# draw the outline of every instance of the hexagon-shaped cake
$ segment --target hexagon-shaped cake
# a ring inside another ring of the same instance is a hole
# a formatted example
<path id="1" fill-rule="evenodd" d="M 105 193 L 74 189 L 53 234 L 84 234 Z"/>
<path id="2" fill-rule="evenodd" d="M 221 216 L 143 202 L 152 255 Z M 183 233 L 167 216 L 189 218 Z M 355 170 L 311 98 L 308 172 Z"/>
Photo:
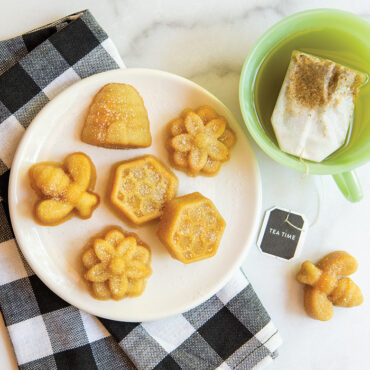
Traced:
<path id="1" fill-rule="evenodd" d="M 163 207 L 165 203 L 176 195 L 178 180 L 171 170 L 169 169 L 156 158 L 151 155 L 146 155 L 122 163 L 116 167 L 113 183 L 113 186 L 110 199 L 113 204 L 131 221 L 136 224 L 140 224 L 152 220 L 161 216 Z"/>
<path id="2" fill-rule="evenodd" d="M 158 231 L 158 237 L 167 248 L 172 257 L 186 264 L 209 258 L 215 255 L 219 246 L 226 224 L 226 223 L 211 200 L 196 192 L 170 200 L 166 205 L 163 211 Z"/>

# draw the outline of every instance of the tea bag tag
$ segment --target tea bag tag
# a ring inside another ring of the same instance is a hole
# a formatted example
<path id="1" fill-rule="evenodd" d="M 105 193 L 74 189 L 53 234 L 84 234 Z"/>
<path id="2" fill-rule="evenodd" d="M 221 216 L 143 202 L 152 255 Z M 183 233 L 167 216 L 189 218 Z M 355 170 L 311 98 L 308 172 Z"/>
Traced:
<path id="1" fill-rule="evenodd" d="M 291 260 L 299 255 L 302 246 L 304 242 L 304 238 L 306 233 L 306 219 L 302 214 L 281 208 L 274 207 L 266 211 L 258 238 L 257 244 L 262 253 L 265 253 L 287 261 Z"/>

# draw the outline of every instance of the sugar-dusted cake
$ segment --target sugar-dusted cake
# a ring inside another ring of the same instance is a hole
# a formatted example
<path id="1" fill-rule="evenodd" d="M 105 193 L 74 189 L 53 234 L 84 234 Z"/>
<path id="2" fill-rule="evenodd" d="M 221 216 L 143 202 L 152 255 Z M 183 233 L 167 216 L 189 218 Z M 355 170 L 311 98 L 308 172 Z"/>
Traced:
<path id="1" fill-rule="evenodd" d="M 39 201 L 35 205 L 34 211 L 37 221 L 45 225 L 56 225 L 65 221 L 74 214 L 81 218 L 89 218 L 99 203 L 99 196 L 91 191 L 94 189 L 96 177 L 95 166 L 87 155 L 83 153 L 74 153 L 67 156 L 62 164 L 55 162 L 43 162 L 37 163 L 30 168 L 29 173 L 32 188 L 35 190 L 39 197 Z"/>
<path id="2" fill-rule="evenodd" d="M 88 144 L 110 148 L 134 148 L 147 147 L 151 145 L 152 140 L 150 131 L 148 115 L 142 98 L 137 90 L 131 85 L 119 83 L 109 83 L 102 88 L 95 96 L 93 101 L 90 106 L 82 132 L 81 139 Z"/>
<path id="3" fill-rule="evenodd" d="M 141 295 L 145 289 L 147 278 L 151 275 L 152 271 L 150 266 L 151 256 L 149 248 L 140 240 L 136 234 L 123 231 L 117 227 L 106 233 L 103 238 L 97 238 L 93 240 L 92 244 L 83 254 L 82 261 L 86 271 L 84 276 L 87 281 L 91 282 L 92 293 L 95 298 L 103 300 L 110 299 L 120 300 L 126 297 L 133 297 Z"/>
<path id="4" fill-rule="evenodd" d="M 230 149 L 234 144 L 236 139 L 235 135 L 228 126 L 226 120 L 220 116 L 210 106 L 202 106 L 194 111 L 190 109 L 185 109 L 180 116 L 169 123 L 169 133 L 170 135 L 167 146 L 169 150 L 171 162 L 175 167 L 184 171 L 191 176 L 195 176 L 199 174 L 214 176 L 220 169 L 222 164 L 230 158 Z"/>
<path id="5" fill-rule="evenodd" d="M 111 202 L 129 219 L 136 224 L 140 224 L 154 219 L 160 217 L 164 204 L 176 195 L 178 183 L 177 177 L 161 162 L 155 157 L 151 155 L 145 155 L 119 164 L 115 169 L 112 190 L 110 196 Z"/>
<path id="6" fill-rule="evenodd" d="M 219 246 L 226 224 L 222 217 L 211 200 L 196 192 L 175 198 L 166 203 L 157 233 L 159 238 L 173 257 L 186 264 L 208 258 L 215 255 Z"/>

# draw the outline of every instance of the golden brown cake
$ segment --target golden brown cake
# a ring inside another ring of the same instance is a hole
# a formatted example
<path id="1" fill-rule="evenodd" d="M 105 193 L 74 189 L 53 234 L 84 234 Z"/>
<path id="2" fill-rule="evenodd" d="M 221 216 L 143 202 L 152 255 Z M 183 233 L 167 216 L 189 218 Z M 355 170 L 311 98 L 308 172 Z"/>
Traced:
<path id="1" fill-rule="evenodd" d="M 83 153 L 74 153 L 67 156 L 62 164 L 55 162 L 43 162 L 37 163 L 30 168 L 29 173 L 32 188 L 36 191 L 40 199 L 35 206 L 35 217 L 41 224 L 48 225 L 56 225 L 65 221 L 74 214 L 83 219 L 89 218 L 99 203 L 99 199 L 98 195 L 92 192 L 95 185 L 96 176 L 95 167 L 89 157 Z"/>
<path id="2" fill-rule="evenodd" d="M 151 275 L 152 271 L 150 266 L 151 256 L 149 248 L 140 240 L 136 234 L 125 232 L 118 227 L 111 230 L 105 234 L 104 238 L 96 238 L 87 251 L 83 254 L 82 259 L 83 264 L 86 269 L 85 279 L 91 282 L 92 292 L 93 296 L 98 299 L 104 300 L 111 299 L 120 300 L 126 297 L 135 297 L 142 294 L 146 286 L 147 278 Z"/>
<path id="3" fill-rule="evenodd" d="M 140 224 L 154 219 L 160 217 L 164 204 L 176 195 L 178 183 L 177 177 L 163 164 L 155 157 L 151 155 L 146 155 L 122 163 L 116 167 L 114 176 L 113 185 L 110 197 L 112 203 L 127 217 L 135 224 Z"/>
<path id="4" fill-rule="evenodd" d="M 220 169 L 222 164 L 230 158 L 230 149 L 235 143 L 235 135 L 228 126 L 226 120 L 220 116 L 209 106 L 203 106 L 194 111 L 190 109 L 185 109 L 179 118 L 172 120 L 169 124 L 170 137 L 168 143 L 168 147 L 172 164 L 177 168 L 183 170 L 193 177 L 199 174 L 211 176 L 215 176 Z"/>
<path id="5" fill-rule="evenodd" d="M 81 139 L 88 144 L 110 148 L 137 148 L 150 146 L 152 141 L 151 136 L 148 115 L 142 98 L 136 89 L 132 86 L 127 84 L 113 83 L 109 83 L 102 88 L 96 95 L 89 109 L 88 114 L 83 129 Z"/>
<path id="6" fill-rule="evenodd" d="M 323 321 L 329 320 L 333 317 L 334 313 L 333 305 L 344 307 L 352 307 L 362 304 L 363 298 L 360 288 L 347 276 L 352 274 L 357 270 L 358 264 L 355 258 L 343 251 L 337 251 L 329 254 L 324 257 L 315 265 L 309 261 L 305 261 L 302 265 L 296 277 L 297 281 L 305 285 L 304 296 L 304 304 L 307 314 L 313 318 Z"/>
<path id="7" fill-rule="evenodd" d="M 166 205 L 163 211 L 158 231 L 158 237 L 167 248 L 172 256 L 182 262 L 187 264 L 211 257 L 215 255 L 219 246 L 226 224 L 224 220 L 214 205 L 212 201 L 197 192 L 169 200 Z"/>

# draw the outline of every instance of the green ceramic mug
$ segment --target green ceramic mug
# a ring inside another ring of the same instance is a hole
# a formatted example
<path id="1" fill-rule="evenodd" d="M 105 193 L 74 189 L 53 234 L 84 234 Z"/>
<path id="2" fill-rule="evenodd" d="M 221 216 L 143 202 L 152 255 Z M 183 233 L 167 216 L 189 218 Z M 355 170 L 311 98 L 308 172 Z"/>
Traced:
<path id="1" fill-rule="evenodd" d="M 339 188 L 347 199 L 353 202 L 361 200 L 363 196 L 362 189 L 354 169 L 370 160 L 370 101 L 361 104 L 361 112 L 358 112 L 358 105 L 356 101 L 352 131 L 345 145 L 320 163 L 301 160 L 280 150 L 271 127 L 270 117 L 289 63 L 290 54 L 294 49 L 315 50 L 329 58 L 331 49 L 339 48 L 346 56 L 346 47 L 351 55 L 355 51 L 356 59 L 352 59 L 357 63 L 361 62 L 364 67 L 358 69 L 370 75 L 370 22 L 356 15 L 343 11 L 331 9 L 316 9 L 301 12 L 290 16 L 277 23 L 264 33 L 256 43 L 245 61 L 240 78 L 239 92 L 240 104 L 245 124 L 251 135 L 257 143 L 271 158 L 284 165 L 302 172 L 306 172 L 308 168 L 310 174 L 327 175 L 332 175 Z M 267 122 L 261 122 L 261 118 L 256 109 L 255 98 L 256 84 L 261 79 L 257 78 L 261 65 L 274 49 L 285 40 L 288 40 L 286 56 L 276 64 L 277 74 L 271 86 L 272 94 L 267 105 L 269 111 L 264 119 Z M 313 31 L 317 32 L 317 38 L 305 39 L 304 34 Z M 301 38 L 303 45 L 297 45 L 293 41 L 296 34 Z M 336 39 L 325 37 L 329 34 L 338 35 Z M 362 88 L 357 99 L 367 99 L 361 96 Z M 326 49 L 329 55 L 325 55 Z M 271 129 L 265 129 L 269 125 Z M 364 86 L 370 88 L 368 84 Z"/>

